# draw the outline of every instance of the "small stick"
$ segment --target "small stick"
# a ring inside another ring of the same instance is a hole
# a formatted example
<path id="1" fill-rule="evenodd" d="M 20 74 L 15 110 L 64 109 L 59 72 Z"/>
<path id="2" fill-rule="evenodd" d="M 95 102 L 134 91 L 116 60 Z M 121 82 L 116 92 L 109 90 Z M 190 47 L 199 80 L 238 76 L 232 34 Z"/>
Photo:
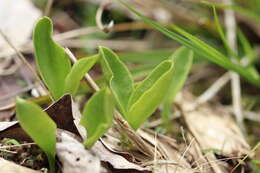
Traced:
<path id="1" fill-rule="evenodd" d="M 135 144 L 138 149 L 146 155 L 152 158 L 153 158 L 154 154 L 153 150 L 149 148 L 151 147 L 140 137 L 140 135 L 133 130 L 127 122 L 123 119 L 121 114 L 116 110 L 115 112 L 115 116 L 114 118 L 120 128 L 119 130 L 127 135 L 131 141 L 132 142 Z M 99 87 L 88 73 L 86 73 L 85 76 L 86 79 L 91 88 L 96 92 L 100 90 L 100 88 Z M 65 51 L 68 55 L 74 64 L 77 60 L 77 59 L 68 48 L 66 48 Z"/>
<path id="2" fill-rule="evenodd" d="M 13 49 L 21 60 L 33 75 L 40 85 L 43 87 L 45 92 L 47 93 L 48 91 L 45 86 L 42 82 L 40 78 L 37 73 L 28 62 L 24 56 L 22 54 L 12 43 L 9 39 L 2 31 L 3 30 L 0 30 L 0 34 L 11 48 Z M 51 95 L 49 94 L 51 98 L 52 99 Z"/>
<path id="3" fill-rule="evenodd" d="M 230 79 L 230 72 L 227 72 L 223 75 L 217 80 L 202 94 L 198 97 L 194 104 L 195 104 L 194 107 L 196 107 L 204 103 L 205 103 L 213 98 L 221 88 L 223 88 L 225 85 Z"/>
<path id="4" fill-rule="evenodd" d="M 98 28 L 104 32 L 109 32 L 111 28 L 112 28 L 114 24 L 113 20 L 111 21 L 110 22 L 108 25 L 103 25 L 102 20 L 102 15 L 104 10 L 111 2 L 111 0 L 105 0 L 104 2 L 103 0 L 99 7 L 96 14 L 96 23 Z"/>
<path id="5" fill-rule="evenodd" d="M 233 111 L 235 115 L 237 122 L 243 132 L 245 132 L 245 128 L 243 122 L 244 116 L 243 118 L 243 113 L 241 101 L 241 93 L 240 78 L 238 74 L 234 72 L 230 72 L 231 81 L 232 97 L 233 107 Z M 230 45 L 231 49 L 236 52 L 237 51 L 237 47 L 236 40 L 237 42 L 236 33 L 236 23 L 235 14 L 233 10 L 229 9 L 225 9 L 224 12 L 224 19 L 227 32 L 227 40 Z M 225 4 L 230 5 L 232 5 L 232 1 L 230 0 L 223 0 Z M 231 61 L 235 61 L 235 59 L 231 57 Z"/>
<path id="6" fill-rule="evenodd" d="M 52 6 L 53 2 L 53 0 L 48 0 L 44 11 L 44 16 L 49 16 Z"/>

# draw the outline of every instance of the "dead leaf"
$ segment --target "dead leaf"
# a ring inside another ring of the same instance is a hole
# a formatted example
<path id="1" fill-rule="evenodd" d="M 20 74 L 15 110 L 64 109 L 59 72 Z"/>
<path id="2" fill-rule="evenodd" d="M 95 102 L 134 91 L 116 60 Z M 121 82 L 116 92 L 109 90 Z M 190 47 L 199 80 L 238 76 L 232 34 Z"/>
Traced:
<path id="1" fill-rule="evenodd" d="M 57 125 L 57 126 L 59 129 L 63 129 L 69 131 L 73 133 L 78 134 L 78 131 L 74 123 L 73 112 L 73 108 L 75 109 L 75 107 L 74 107 L 72 108 L 72 97 L 68 94 L 66 94 L 57 101 L 52 104 L 47 108 L 45 110 L 50 117 L 54 120 Z M 74 112 L 75 114 L 75 111 Z"/>
<path id="2" fill-rule="evenodd" d="M 110 151 L 106 148 L 104 146 L 100 141 L 97 141 L 93 147 L 92 146 L 91 151 L 97 155 L 100 159 L 102 161 L 107 162 L 112 165 L 112 166 L 114 169 L 125 170 L 132 170 L 144 172 L 150 172 L 150 169 L 148 168 L 144 168 L 140 166 L 130 162 L 123 157 L 117 154 Z"/>
<path id="3" fill-rule="evenodd" d="M 186 124 L 188 128 L 191 133 L 195 138 L 200 151 L 211 150 L 217 150 L 218 155 L 224 158 L 223 160 L 218 160 L 213 152 L 208 152 L 203 154 L 208 163 L 203 163 L 213 169 L 215 173 L 219 173 L 230 172 L 228 163 L 232 160 L 234 164 L 238 163 L 241 158 L 250 153 L 250 148 L 238 126 L 232 118 L 228 111 L 221 105 L 213 106 L 207 104 L 201 105 L 195 109 L 190 109 L 193 107 L 195 100 L 193 96 L 189 93 L 183 93 L 182 99 L 176 100 L 183 114 Z M 235 165 L 231 165 L 232 168 Z"/>
<path id="4" fill-rule="evenodd" d="M 63 168 L 62 166 L 63 173 L 100 173 L 105 171 L 102 171 L 101 161 L 100 160 L 95 154 L 88 150 L 86 150 L 82 144 L 70 135 L 61 130 L 59 130 L 57 134 L 57 138 L 58 142 L 57 141 L 56 147 L 57 155 L 62 164 Z"/>
<path id="5" fill-rule="evenodd" d="M 5 160 L 1 158 L 0 159 L 0 172 L 3 173 L 39 173 L 41 172 L 37 171 L 21 166 L 9 161 Z"/>

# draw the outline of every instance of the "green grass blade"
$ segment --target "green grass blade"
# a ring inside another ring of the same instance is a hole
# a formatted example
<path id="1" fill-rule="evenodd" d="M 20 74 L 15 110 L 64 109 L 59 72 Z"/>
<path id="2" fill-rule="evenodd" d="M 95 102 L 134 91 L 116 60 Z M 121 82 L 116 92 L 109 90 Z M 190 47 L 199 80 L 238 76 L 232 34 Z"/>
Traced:
<path id="1" fill-rule="evenodd" d="M 174 49 L 159 49 L 155 50 L 147 50 L 139 52 L 128 52 L 118 53 L 120 59 L 125 62 L 140 63 L 158 64 L 158 63 L 162 62 L 162 61 L 167 59 L 172 54 L 173 50 Z"/>
<path id="2" fill-rule="evenodd" d="M 224 55 L 212 47 L 190 34 L 186 32 L 182 29 L 174 25 L 171 27 L 180 34 L 184 36 L 184 37 L 181 36 L 169 30 L 160 24 L 154 21 L 143 15 L 123 1 L 121 0 L 116 0 L 118 1 L 134 13 L 156 29 L 179 43 L 191 49 L 197 54 L 212 62 L 225 68 L 228 70 L 232 70 L 238 73 L 245 78 L 250 82 L 258 86 L 260 86 L 260 78 L 258 75 L 257 77 L 252 73 L 243 67 L 239 65 L 233 63 Z"/>
<path id="3" fill-rule="evenodd" d="M 115 53 L 109 49 L 104 47 L 100 47 L 99 49 L 100 55 L 102 59 L 101 61 L 102 63 L 102 68 L 105 76 L 109 83 L 109 86 L 116 100 L 120 110 L 124 116 L 126 111 L 130 96 L 132 94 L 133 90 L 133 80 L 131 75 L 128 69 L 127 68 Z"/>
<path id="4" fill-rule="evenodd" d="M 168 91 L 171 81 L 174 70 L 173 69 L 173 62 L 168 60 L 166 60 L 159 64 L 143 81 L 138 84 L 129 101 L 127 116 L 125 118 L 134 129 L 138 129 L 143 122 L 154 112 L 163 100 L 165 97 Z"/>
<path id="5" fill-rule="evenodd" d="M 51 94 L 55 100 L 56 100 L 64 94 L 63 91 L 64 91 L 65 79 L 68 73 L 70 72 L 71 66 L 70 62 L 63 48 L 56 43 L 52 38 L 53 27 L 52 23 L 50 19 L 45 17 L 38 21 L 35 27 L 33 37 L 34 49 L 35 47 L 36 62 L 41 75 Z"/>
<path id="6" fill-rule="evenodd" d="M 254 13 L 254 12 L 241 7 L 237 5 L 229 5 L 218 3 L 212 3 L 207 1 L 203 1 L 202 4 L 210 6 L 215 6 L 216 8 L 220 8 L 231 9 L 240 13 L 258 22 L 260 22 L 260 15 L 256 13 Z"/>
<path id="7" fill-rule="evenodd" d="M 33 103 L 20 98 L 17 98 L 16 103 L 16 116 L 21 126 L 25 131 L 33 140 L 46 154 L 48 158 L 50 168 L 52 173 L 55 173 L 55 166 L 56 144 L 56 125 L 52 119 L 37 105 Z"/>
<path id="8" fill-rule="evenodd" d="M 95 93 L 90 99 L 85 106 L 83 112 L 82 117 L 80 123 L 82 125 L 86 128 L 87 132 L 87 139 L 85 139 L 84 144 L 87 148 L 89 148 L 112 126 L 112 120 L 114 113 L 114 109 L 113 98 L 111 94 L 108 89 L 104 89 Z"/>
<path id="9" fill-rule="evenodd" d="M 242 55 L 246 57 L 248 62 L 247 65 L 250 65 L 254 63 L 254 62 L 257 58 L 255 53 L 252 47 L 246 37 L 241 30 L 238 30 L 238 40 L 240 41 L 243 51 L 244 55 Z"/>
<path id="10" fill-rule="evenodd" d="M 85 58 L 83 58 L 77 61 L 73 66 L 70 72 L 67 76 L 65 80 L 64 94 L 65 93 L 69 93 L 73 95 L 75 95 L 80 84 L 80 80 L 84 77 L 85 73 L 90 70 L 97 61 L 99 57 L 100 56 L 96 55 L 91 57 Z"/>
<path id="11" fill-rule="evenodd" d="M 238 57 L 234 51 L 233 51 L 229 45 L 223 30 L 220 24 L 217 13 L 215 6 L 211 7 L 213 8 L 214 19 L 217 30 L 224 45 L 230 57 L 234 57 L 234 58 L 238 59 Z"/>

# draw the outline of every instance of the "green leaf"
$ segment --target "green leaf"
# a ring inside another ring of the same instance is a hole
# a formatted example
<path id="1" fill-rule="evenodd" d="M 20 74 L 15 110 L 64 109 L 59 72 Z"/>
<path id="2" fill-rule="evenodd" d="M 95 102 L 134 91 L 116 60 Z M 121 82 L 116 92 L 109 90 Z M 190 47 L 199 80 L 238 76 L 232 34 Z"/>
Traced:
<path id="1" fill-rule="evenodd" d="M 227 57 L 212 47 L 180 28 L 175 25 L 172 25 L 172 28 L 180 34 L 183 36 L 181 36 L 169 30 L 160 24 L 154 21 L 143 15 L 129 5 L 125 2 L 121 0 L 116 0 L 118 1 L 134 13 L 156 29 L 179 43 L 191 49 L 196 53 L 202 57 L 208 60 L 229 70 L 232 70 L 238 73 L 245 78 L 250 82 L 258 86 L 260 86 L 260 76 L 256 76 L 249 70 L 240 65 L 232 63 Z"/>
<path id="2" fill-rule="evenodd" d="M 71 65 L 69 60 L 63 48 L 56 43 L 52 38 L 53 26 L 51 21 L 48 17 L 44 17 L 38 21 L 35 27 L 33 36 L 34 48 L 35 48 L 36 62 L 41 75 L 51 94 L 55 100 L 61 97 L 64 93 L 65 78 L 71 69 Z"/>
<path id="3" fill-rule="evenodd" d="M 217 13 L 215 6 L 212 6 L 213 10 L 215 24 L 218 32 L 223 43 L 230 57 L 231 56 L 237 59 L 238 59 L 238 56 L 236 54 L 229 45 L 228 41 L 227 40 L 223 30 L 219 22 L 218 16 Z"/>
<path id="4" fill-rule="evenodd" d="M 94 55 L 94 56 L 86 58 L 83 58 L 77 61 L 73 66 L 70 72 L 67 76 L 65 80 L 65 82 L 64 93 L 69 93 L 73 95 L 75 95 L 80 84 L 80 80 L 84 77 L 85 73 L 95 64 L 99 57 L 98 55 Z"/>
<path id="5" fill-rule="evenodd" d="M 87 148 L 90 148 L 112 125 L 112 120 L 114 113 L 114 109 L 113 98 L 111 94 L 108 89 L 104 89 L 95 93 L 90 99 L 85 106 L 83 112 L 80 124 L 86 128 L 87 132 L 87 139 L 85 139 L 84 144 Z"/>
<path id="6" fill-rule="evenodd" d="M 174 73 L 172 77 L 172 81 L 171 82 L 169 91 L 165 100 L 163 104 L 162 116 L 166 125 L 168 124 L 170 120 L 171 110 L 171 105 L 175 98 L 177 93 L 181 90 L 185 82 L 189 72 L 192 65 L 193 59 L 193 52 L 189 49 L 185 47 L 180 47 L 182 48 L 177 49 L 170 58 L 174 63 Z"/>
<path id="7" fill-rule="evenodd" d="M 138 84 L 130 99 L 126 119 L 133 128 L 136 129 L 152 114 L 163 100 L 165 97 L 167 93 L 170 86 L 169 84 L 171 83 L 173 72 L 174 72 L 173 67 L 173 62 L 168 60 L 161 62 L 148 76 L 142 82 Z"/>
<path id="8" fill-rule="evenodd" d="M 32 102 L 30 102 L 20 98 L 16 98 L 16 116 L 21 126 L 25 131 L 33 140 L 46 154 L 48 158 L 50 168 L 52 173 L 55 173 L 55 166 L 56 144 L 56 125 L 52 119 L 37 105 Z"/>
<path id="9" fill-rule="evenodd" d="M 131 75 L 128 69 L 127 68 L 119 58 L 116 54 L 109 49 L 104 47 L 99 47 L 100 56 L 102 57 L 102 66 L 104 74 L 109 83 L 109 86 L 116 100 L 120 110 L 124 116 L 126 112 L 129 99 L 132 93 L 134 88 L 133 85 L 133 80 Z"/>
<path id="10" fill-rule="evenodd" d="M 228 5 L 221 3 L 213 3 L 206 1 L 205 1 L 200 2 L 205 5 L 212 6 L 216 6 L 214 7 L 220 8 L 231 9 L 236 11 L 254 20 L 258 22 L 260 22 L 260 15 L 251 10 L 248 10 L 237 5 Z"/>

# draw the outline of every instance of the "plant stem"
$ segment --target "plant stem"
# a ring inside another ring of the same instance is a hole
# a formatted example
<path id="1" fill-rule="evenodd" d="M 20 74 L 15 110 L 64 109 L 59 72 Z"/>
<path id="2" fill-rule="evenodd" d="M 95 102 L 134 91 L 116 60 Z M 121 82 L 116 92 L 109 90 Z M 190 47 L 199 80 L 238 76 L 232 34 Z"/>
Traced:
<path id="1" fill-rule="evenodd" d="M 50 95 L 51 99 L 52 99 L 51 95 L 49 93 L 48 95 L 48 91 L 43 83 L 37 73 L 33 68 L 28 62 L 24 56 L 22 54 L 14 45 L 9 39 L 2 31 L 3 30 L 0 30 L 0 34 L 6 42 L 15 52 L 28 69 L 33 75 L 40 85 L 44 90 L 45 93 L 46 91 L 45 96 L 47 92 L 48 96 L 49 95 Z"/>

